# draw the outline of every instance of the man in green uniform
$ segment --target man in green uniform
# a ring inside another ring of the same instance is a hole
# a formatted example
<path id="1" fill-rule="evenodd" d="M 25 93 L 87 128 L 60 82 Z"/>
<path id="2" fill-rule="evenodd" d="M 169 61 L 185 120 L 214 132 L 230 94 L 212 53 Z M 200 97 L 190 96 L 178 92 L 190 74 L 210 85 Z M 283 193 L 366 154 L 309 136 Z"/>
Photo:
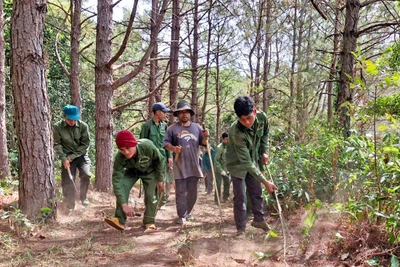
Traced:
<path id="1" fill-rule="evenodd" d="M 172 152 L 171 152 L 162 147 L 164 139 L 168 126 L 168 124 L 164 121 L 166 117 L 166 113 L 169 113 L 170 111 L 163 102 L 158 102 L 153 105 L 152 109 L 153 113 L 153 118 L 143 123 L 141 129 L 140 138 L 145 138 L 151 140 L 155 146 L 159 149 L 161 154 L 164 158 L 166 162 L 166 174 L 172 171 L 173 162 L 172 157 Z M 173 182 L 173 175 L 165 175 L 167 176 L 162 178 L 165 182 L 165 188 L 163 197 L 160 209 L 165 209 L 165 205 L 167 202 L 169 195 L 169 188 Z"/>
<path id="2" fill-rule="evenodd" d="M 212 173 L 211 164 L 214 164 L 215 160 L 215 154 L 216 154 L 214 149 L 210 148 L 211 156 L 211 160 L 207 150 L 207 148 L 202 157 L 202 168 L 205 178 L 205 183 L 206 191 L 207 195 L 211 195 L 211 194 L 213 191 L 213 177 Z"/>
<path id="3" fill-rule="evenodd" d="M 64 200 L 68 209 L 75 209 L 75 198 L 76 188 L 74 183 L 71 179 L 68 172 L 70 172 L 74 180 L 77 168 L 79 170 L 80 184 L 80 199 L 83 205 L 86 206 L 90 204 L 87 198 L 87 193 L 90 182 L 91 173 L 90 172 L 90 160 L 87 153 L 88 151 L 90 140 L 89 129 L 87 124 L 80 120 L 80 115 L 78 107 L 72 105 L 68 105 L 63 108 L 63 119 L 55 124 L 53 128 L 54 148 L 57 157 L 61 160 L 62 164 L 61 168 L 62 188 Z"/>
<path id="4" fill-rule="evenodd" d="M 234 195 L 234 217 L 238 236 L 244 235 L 246 227 L 246 195 L 245 190 L 246 188 L 251 202 L 252 211 L 254 218 L 251 226 L 268 231 L 269 228 L 264 219 L 262 192 L 261 183 L 271 195 L 277 188 L 273 183 L 267 181 L 262 171 L 265 165 L 269 162 L 268 154 L 268 123 L 266 113 L 255 110 L 253 100 L 247 96 L 240 96 L 235 100 L 234 107 L 235 112 L 238 118 L 232 125 L 229 132 L 229 137 L 227 147 L 226 165 L 232 180 Z"/>
<path id="5" fill-rule="evenodd" d="M 218 195 L 221 197 L 221 185 L 223 182 L 223 197 L 221 201 L 226 202 L 229 197 L 230 193 L 229 194 L 230 186 L 230 179 L 228 171 L 226 167 L 226 162 L 225 157 L 227 148 L 228 138 L 228 132 L 224 132 L 222 135 L 222 142 L 217 146 L 214 166 L 215 168 L 216 182 Z M 215 201 L 217 201 L 216 196 L 215 197 Z"/>
<path id="6" fill-rule="evenodd" d="M 117 200 L 115 213 L 115 217 L 111 218 L 106 218 L 105 222 L 111 226 L 119 230 L 125 230 L 124 225 L 126 221 L 127 217 L 131 217 L 135 216 L 135 211 L 128 206 L 128 202 L 130 191 L 139 178 L 142 180 L 144 191 L 145 213 L 144 211 L 143 225 L 146 230 L 156 230 L 155 221 L 155 216 L 157 208 L 156 188 L 159 192 L 163 192 L 164 188 L 165 166 L 163 157 L 151 141 L 147 139 L 142 139 L 136 140 L 132 133 L 126 130 L 121 130 L 116 137 L 116 143 L 119 151 L 115 157 L 112 178 L 113 189 Z"/>

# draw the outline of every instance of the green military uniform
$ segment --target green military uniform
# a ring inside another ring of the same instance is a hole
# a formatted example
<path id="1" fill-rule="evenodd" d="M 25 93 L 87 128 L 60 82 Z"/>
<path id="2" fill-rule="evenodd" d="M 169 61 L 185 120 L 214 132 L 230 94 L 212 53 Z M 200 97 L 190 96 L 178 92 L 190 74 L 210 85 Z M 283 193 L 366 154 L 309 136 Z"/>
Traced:
<path id="1" fill-rule="evenodd" d="M 160 121 L 158 126 L 152 118 L 151 120 L 144 122 L 141 127 L 140 138 L 145 138 L 151 140 L 153 143 L 159 150 L 164 159 L 166 170 L 166 177 L 162 177 L 166 183 L 165 182 L 165 187 L 163 199 L 161 205 L 165 205 L 169 197 L 167 183 L 173 183 L 173 176 L 168 168 L 167 164 L 169 158 L 172 159 L 172 152 L 167 150 L 162 147 L 163 143 L 167 128 L 168 128 L 168 124 L 164 121 Z"/>
<path id="2" fill-rule="evenodd" d="M 124 203 L 128 203 L 129 194 L 131 189 L 138 179 L 141 179 L 144 187 L 144 200 L 146 209 L 144 214 L 143 225 L 155 223 L 155 216 L 157 208 L 156 186 L 157 182 L 164 182 L 165 170 L 164 158 L 159 151 L 150 140 L 144 139 L 139 139 L 136 147 L 137 149 L 137 154 L 135 158 L 127 159 L 120 151 L 116 156 L 114 162 L 114 167 L 112 181 L 114 193 L 117 199 L 117 205 L 115 213 L 115 217 L 118 218 L 120 223 L 124 224 L 127 218 L 121 206 Z"/>
<path id="3" fill-rule="evenodd" d="M 257 111 L 255 122 L 252 127 L 248 129 L 237 121 L 232 124 L 229 134 L 229 139 L 227 147 L 227 153 L 230 157 L 226 157 L 226 165 L 231 175 L 241 179 L 245 179 L 248 172 L 256 181 L 261 182 L 267 179 L 261 171 L 265 169 L 264 168 L 261 155 L 265 153 L 268 154 L 268 135 L 264 133 L 268 133 L 268 122 L 266 113 Z"/>
<path id="4" fill-rule="evenodd" d="M 250 209 L 254 216 L 253 223 L 264 222 L 264 214 L 262 204 L 262 193 L 261 182 L 267 180 L 261 170 L 265 170 L 262 161 L 262 154 L 268 153 L 268 130 L 269 130 L 267 117 L 264 112 L 257 111 L 254 122 L 251 128 L 247 128 L 241 124 L 238 120 L 233 123 L 230 128 L 227 149 L 226 165 L 232 179 L 234 195 L 234 215 L 236 226 L 239 231 L 244 231 L 246 226 L 246 210 L 248 217 Z M 238 180 L 245 180 L 244 184 L 238 182 Z M 251 187 L 246 186 L 250 183 Z M 247 191 L 245 194 L 245 186 Z M 249 206 L 251 201 L 251 209 Z"/>
<path id="5" fill-rule="evenodd" d="M 226 144 L 222 142 L 217 146 L 215 159 L 214 168 L 215 166 L 217 188 L 219 196 L 221 196 L 221 183 L 223 183 L 223 200 L 226 201 L 229 197 L 230 184 L 230 180 L 226 166 L 226 161 L 225 157 L 227 149 L 227 145 Z M 226 175 L 222 175 L 221 172 L 222 172 L 225 171 Z"/>
<path id="6" fill-rule="evenodd" d="M 57 158 L 61 160 L 61 173 L 63 194 L 67 202 L 68 208 L 74 208 L 75 204 L 75 190 L 74 185 L 70 179 L 67 170 L 64 168 L 63 163 L 68 157 L 71 159 L 70 166 L 71 173 L 75 180 L 76 169 L 79 169 L 80 183 L 80 200 L 83 201 L 87 198 L 87 193 L 90 182 L 90 160 L 87 154 L 90 142 L 89 128 L 87 124 L 77 119 L 75 126 L 71 128 L 63 119 L 55 124 L 53 128 L 54 148 Z"/>

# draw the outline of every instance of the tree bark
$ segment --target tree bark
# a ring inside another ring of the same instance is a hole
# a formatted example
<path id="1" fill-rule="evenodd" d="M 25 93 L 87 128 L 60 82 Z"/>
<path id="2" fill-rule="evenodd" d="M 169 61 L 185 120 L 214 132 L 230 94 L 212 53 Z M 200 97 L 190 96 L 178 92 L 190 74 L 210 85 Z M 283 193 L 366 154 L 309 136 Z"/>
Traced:
<path id="1" fill-rule="evenodd" d="M 0 180 L 4 179 L 10 176 L 10 172 L 8 156 L 7 143 L 6 115 L 6 101 L 5 92 L 6 88 L 5 83 L 5 51 L 4 28 L 4 17 L 3 0 L 0 3 Z"/>
<path id="2" fill-rule="evenodd" d="M 297 31 L 296 26 L 297 28 L 298 14 L 298 1 L 296 0 L 294 2 L 293 30 L 292 43 L 292 52 L 291 63 L 289 84 L 290 88 L 290 95 L 288 111 L 288 120 L 287 133 L 290 134 L 292 133 L 292 122 L 294 114 L 295 94 L 295 70 L 297 58 L 297 41 L 298 43 Z"/>
<path id="3" fill-rule="evenodd" d="M 207 12 L 207 19 L 208 29 L 207 38 L 207 51 L 206 58 L 205 75 L 204 96 L 202 111 L 200 120 L 201 124 L 205 121 L 207 101 L 208 95 L 209 86 L 210 68 L 211 45 L 212 31 L 212 20 L 211 15 L 213 3 L 213 0 L 209 0 L 209 9 Z"/>
<path id="4" fill-rule="evenodd" d="M 170 106 L 174 109 L 177 103 L 178 97 L 178 75 L 176 74 L 178 70 L 179 58 L 178 59 L 179 53 L 179 48 L 180 26 L 180 0 L 173 0 L 172 13 L 172 24 L 171 37 L 170 60 L 170 73 L 171 77 L 169 86 L 170 96 Z M 174 116 L 170 116 L 170 124 L 174 123 Z"/>
<path id="5" fill-rule="evenodd" d="M 215 135 L 215 143 L 218 144 L 219 138 L 220 120 L 221 122 L 220 116 L 221 118 L 221 108 L 220 97 L 221 93 L 220 72 L 220 50 L 221 49 L 216 49 L 215 54 L 216 73 L 215 76 L 216 104 L 217 113 L 216 114 Z M 221 35 L 220 31 L 222 30 L 218 29 L 216 39 L 218 48 L 222 45 L 220 43 Z"/>
<path id="6" fill-rule="evenodd" d="M 150 56 L 149 82 L 149 93 L 157 87 L 157 75 L 159 70 L 157 57 L 158 55 L 158 45 L 157 43 L 154 47 Z M 157 33 L 153 31 L 158 30 L 156 26 L 158 13 L 158 0 L 152 0 L 152 8 L 151 31 L 151 35 L 156 37 L 158 33 Z M 160 92 L 155 93 L 157 94 L 152 95 L 149 97 L 148 106 L 148 118 L 152 118 L 152 108 L 153 104 L 157 101 L 162 101 Z"/>
<path id="7" fill-rule="evenodd" d="M 194 12 L 193 17 L 193 48 L 191 58 L 192 73 L 191 82 L 192 93 L 191 106 L 195 113 L 193 120 L 195 122 L 199 122 L 198 105 L 198 89 L 197 85 L 198 81 L 198 45 L 199 41 L 198 24 L 199 23 L 198 18 L 198 0 L 195 0 L 193 12 Z"/>
<path id="8" fill-rule="evenodd" d="M 337 74 L 336 68 L 337 64 L 337 58 L 338 58 L 336 53 L 334 53 L 333 56 L 330 68 L 329 76 L 329 80 L 327 84 L 327 95 L 328 93 L 327 100 L 327 117 L 329 124 L 331 124 L 333 120 L 332 95 L 333 97 L 333 81 L 334 81 Z M 338 50 L 339 42 L 339 18 L 340 10 L 338 6 L 335 9 L 335 20 L 333 42 L 333 51 L 337 51 Z"/>
<path id="9" fill-rule="evenodd" d="M 350 136 L 350 109 L 349 104 L 352 104 L 353 91 L 350 87 L 350 83 L 354 77 L 353 72 L 354 58 L 351 53 L 356 51 L 357 37 L 357 26 L 359 18 L 360 2 L 359 0 L 346 0 L 346 12 L 343 36 L 341 59 L 341 65 L 339 89 L 338 96 L 337 94 L 336 110 L 343 135 L 346 138 Z"/>
<path id="10" fill-rule="evenodd" d="M 305 33 L 310 33 L 311 29 L 310 28 L 308 32 L 305 28 L 305 24 L 307 20 L 307 6 L 308 0 L 303 3 L 300 1 L 299 5 L 298 14 L 296 21 L 295 29 L 297 38 L 296 42 L 296 48 L 295 69 L 292 70 L 294 74 L 295 86 L 294 90 L 296 95 L 294 107 L 295 107 L 296 119 L 295 123 L 293 127 L 295 130 L 298 140 L 302 141 L 304 137 L 308 116 L 307 108 L 308 102 L 308 94 L 306 86 L 303 83 L 304 75 L 301 69 L 307 69 L 308 60 L 301 60 L 305 57 L 302 55 L 307 55 L 307 51 L 303 51 L 310 48 L 310 43 L 308 42 L 305 46 L 304 43 Z"/>
<path id="11" fill-rule="evenodd" d="M 71 60 L 70 81 L 70 87 L 72 104 L 78 107 L 82 114 L 82 101 L 80 88 L 79 67 L 79 62 L 80 54 L 79 49 L 81 34 L 81 16 L 82 0 L 70 0 L 71 8 L 71 35 L 70 33 L 71 40 L 71 45 L 70 56 Z"/>
<path id="12" fill-rule="evenodd" d="M 256 62 L 254 78 L 253 84 L 254 88 L 254 100 L 257 106 L 260 106 L 262 100 L 259 95 L 261 82 L 261 63 L 263 55 L 262 46 L 262 39 L 263 37 L 262 32 L 264 21 L 263 21 L 266 2 L 263 0 L 259 2 L 259 9 L 257 19 L 257 26 L 255 46 L 256 52 Z"/>
<path id="13" fill-rule="evenodd" d="M 96 45 L 96 61 L 95 82 L 96 110 L 95 114 L 96 120 L 96 169 L 95 174 L 96 178 L 95 185 L 96 189 L 100 191 L 108 191 L 111 187 L 111 182 L 113 161 L 112 157 L 113 145 L 113 132 L 112 101 L 113 91 L 112 86 L 113 82 L 112 69 L 108 64 L 111 59 L 111 50 L 112 46 L 111 42 L 112 32 L 112 0 L 98 0 L 98 7 L 97 28 Z"/>
<path id="14" fill-rule="evenodd" d="M 22 211 L 29 219 L 34 220 L 42 216 L 41 209 L 48 206 L 52 211 L 47 218 L 56 218 L 55 191 L 53 157 L 53 144 L 50 107 L 47 93 L 45 69 L 46 65 L 43 48 L 44 26 L 47 5 L 45 0 L 28 0 L 26 1 L 14 1 L 13 6 L 11 38 L 12 64 L 12 86 L 15 105 L 15 119 L 17 132 L 19 153 L 19 206 Z"/>
<path id="15" fill-rule="evenodd" d="M 262 76 L 263 84 L 263 92 L 262 101 L 263 107 L 262 107 L 265 112 L 268 108 L 270 104 L 270 100 L 271 94 L 268 90 L 268 86 L 269 74 L 271 66 L 271 59 L 270 52 L 272 35 L 270 31 L 271 31 L 271 25 L 272 21 L 271 17 L 272 11 L 272 5 L 271 1 L 267 1 L 266 6 L 266 11 L 265 18 L 266 16 L 265 26 L 265 31 L 264 50 L 265 48 L 263 67 L 263 78 Z"/>

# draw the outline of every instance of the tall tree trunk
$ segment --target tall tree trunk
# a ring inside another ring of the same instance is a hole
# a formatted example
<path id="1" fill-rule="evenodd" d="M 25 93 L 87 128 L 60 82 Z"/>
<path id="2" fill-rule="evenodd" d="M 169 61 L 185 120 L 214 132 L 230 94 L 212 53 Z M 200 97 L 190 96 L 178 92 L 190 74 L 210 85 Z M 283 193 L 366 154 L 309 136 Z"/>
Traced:
<path id="1" fill-rule="evenodd" d="M 221 35 L 221 31 L 223 30 L 219 30 L 217 34 L 217 45 L 218 49 L 216 49 L 215 56 L 216 71 L 215 80 L 216 107 L 217 111 L 216 117 L 215 132 L 215 141 L 217 145 L 219 140 L 219 135 L 221 111 L 220 94 L 221 94 L 220 71 L 220 54 L 221 40 L 220 42 Z"/>
<path id="2" fill-rule="evenodd" d="M 303 83 L 303 74 L 299 72 L 298 79 L 298 85 L 297 89 L 300 93 L 300 97 L 298 100 L 298 114 L 297 131 L 299 140 L 302 141 L 304 140 L 306 133 L 306 129 L 308 124 L 309 116 L 310 88 Z M 304 8 L 302 10 L 303 13 L 301 23 L 299 37 L 299 47 L 298 52 L 299 58 L 305 58 L 305 55 L 310 55 L 312 52 L 312 39 L 311 41 L 312 33 L 311 24 L 309 24 L 308 29 L 305 29 L 305 22 L 313 20 L 311 17 L 307 18 L 305 13 L 309 10 L 306 8 L 308 2 L 305 2 Z M 306 60 L 302 64 L 302 68 L 307 72 L 310 68 L 310 60 Z M 304 32 L 307 36 L 302 36 Z"/>
<path id="3" fill-rule="evenodd" d="M 209 0 L 209 8 L 207 12 L 208 33 L 207 36 L 207 52 L 206 57 L 205 76 L 204 95 L 203 104 L 200 122 L 203 123 L 205 120 L 205 113 L 207 104 L 208 92 L 209 85 L 210 69 L 210 63 L 211 47 L 212 27 L 212 20 L 211 15 L 213 3 L 213 0 Z"/>
<path id="4" fill-rule="evenodd" d="M 343 135 L 346 138 L 350 136 L 350 114 L 349 116 L 350 109 L 348 104 L 352 103 L 353 92 L 350 87 L 350 83 L 353 78 L 353 71 L 354 59 L 351 53 L 356 51 L 357 38 L 358 32 L 357 27 L 359 16 L 360 4 L 360 0 L 346 0 L 346 14 L 343 35 L 341 58 L 341 65 L 339 89 L 336 105 L 336 111 L 338 115 L 339 123 L 342 129 Z"/>
<path id="5" fill-rule="evenodd" d="M 170 96 L 170 105 L 173 109 L 176 106 L 178 98 L 178 75 L 177 75 L 179 60 L 178 55 L 179 57 L 179 48 L 180 26 L 180 0 L 173 0 L 172 13 L 172 26 L 171 37 L 170 60 L 170 73 L 171 77 L 169 86 Z M 174 123 L 174 117 L 170 115 L 170 124 Z"/>
<path id="6" fill-rule="evenodd" d="M 12 64 L 12 86 L 15 105 L 15 119 L 17 132 L 19 152 L 19 207 L 28 218 L 34 220 L 41 217 L 41 208 L 48 207 L 53 210 L 47 218 L 56 218 L 55 196 L 53 144 L 50 107 L 47 93 L 45 69 L 46 65 L 43 48 L 44 25 L 47 6 L 45 0 L 27 0 L 25 1 L 14 1 L 13 6 L 11 38 Z"/>
<path id="7" fill-rule="evenodd" d="M 72 104 L 78 107 L 82 114 L 82 101 L 80 88 L 79 67 L 79 58 L 80 56 L 79 47 L 81 35 L 81 16 L 82 0 L 71 0 L 71 32 L 70 36 L 71 40 L 71 45 L 70 56 L 71 60 L 70 83 L 70 87 Z"/>
<path id="8" fill-rule="evenodd" d="M 327 85 L 327 119 L 330 125 L 332 123 L 333 117 L 332 104 L 333 88 L 333 84 L 337 74 L 336 68 L 337 64 L 337 53 L 339 45 L 339 41 L 340 37 L 339 32 L 339 17 L 340 11 L 339 4 L 338 2 L 335 8 L 335 17 L 333 47 L 333 56 L 332 61 L 330 66 L 329 77 Z"/>
<path id="9" fill-rule="evenodd" d="M 295 62 L 296 70 L 292 70 L 295 74 L 294 76 L 296 85 L 295 86 L 295 92 L 296 96 L 295 103 L 296 120 L 294 128 L 296 133 L 297 138 L 301 141 L 303 139 L 308 116 L 307 107 L 308 102 L 307 101 L 307 89 L 303 82 L 303 71 L 300 71 L 300 69 L 307 69 L 306 66 L 308 61 L 301 60 L 303 57 L 303 55 L 307 55 L 303 48 L 310 48 L 309 43 L 303 45 L 304 33 L 310 32 L 305 29 L 306 14 L 307 12 L 307 5 L 308 1 L 305 1 L 303 5 L 300 0 L 301 7 L 298 11 L 297 23 L 295 27 L 297 32 L 296 49 L 297 49 Z"/>
<path id="10" fill-rule="evenodd" d="M 263 22 L 262 18 L 263 18 L 264 5 L 265 1 L 264 0 L 260 0 L 258 6 L 258 11 L 255 24 L 256 24 L 256 31 L 254 43 L 250 49 L 248 57 L 250 76 L 250 94 L 254 99 L 256 105 L 257 107 L 260 101 L 256 90 L 255 89 L 259 86 L 260 82 L 260 64 L 261 44 L 262 38 L 261 31 Z M 256 57 L 255 67 L 254 65 L 253 58 L 254 54 Z"/>
<path id="11" fill-rule="evenodd" d="M 150 56 L 149 82 L 149 93 L 157 87 L 157 77 L 159 69 L 157 57 L 158 55 L 158 42 L 154 47 Z M 152 0 L 152 8 L 151 31 L 151 35 L 156 37 L 158 33 L 153 31 L 158 30 L 157 25 L 156 27 L 157 21 L 158 11 L 159 9 L 158 0 Z M 153 95 L 152 94 L 149 98 L 148 113 L 148 118 L 152 118 L 152 107 L 154 103 L 158 101 L 162 101 L 161 95 L 160 91 L 156 91 L 158 92 Z"/>
<path id="12" fill-rule="evenodd" d="M 4 17 L 3 0 L 0 3 L 0 180 L 4 179 L 10 176 L 9 162 L 8 158 L 7 141 L 6 116 L 6 107 L 5 88 L 6 90 L 5 81 L 5 51 L 4 28 Z"/>
<path id="13" fill-rule="evenodd" d="M 297 41 L 298 43 L 297 34 L 297 23 L 298 17 L 297 19 L 298 9 L 298 1 L 296 0 L 294 2 L 293 30 L 292 43 L 292 55 L 291 62 L 289 86 L 290 86 L 290 95 L 288 111 L 288 120 L 287 133 L 291 135 L 292 129 L 292 123 L 294 111 L 295 95 L 295 70 L 297 58 Z"/>
<path id="14" fill-rule="evenodd" d="M 264 51 L 263 73 L 262 79 L 263 83 L 262 108 L 266 112 L 270 104 L 270 97 L 271 93 L 268 90 L 268 84 L 269 74 L 271 66 L 271 60 L 270 51 L 272 35 L 270 31 L 271 31 L 271 22 L 272 24 L 271 15 L 272 5 L 271 1 L 267 1 L 266 11 L 265 18 L 266 16 L 265 29 Z"/>
<path id="15" fill-rule="evenodd" d="M 195 0 L 194 6 L 193 23 L 193 49 L 191 59 L 192 70 L 191 85 L 192 91 L 191 108 L 194 110 L 195 114 L 193 120 L 195 122 L 199 122 L 198 105 L 198 89 L 197 85 L 198 81 L 198 44 L 199 40 L 198 25 L 198 0 Z"/>
<path id="16" fill-rule="evenodd" d="M 96 62 L 95 83 L 96 111 L 95 115 L 96 119 L 96 169 L 95 174 L 96 178 L 95 185 L 96 189 L 100 191 L 108 191 L 111 187 L 111 182 L 113 161 L 112 157 L 113 145 L 113 131 L 112 102 L 113 91 L 112 87 L 113 81 L 112 70 L 108 63 L 111 58 L 112 17 L 112 0 L 98 0 L 98 7 L 97 28 L 96 45 Z"/>
<path id="17" fill-rule="evenodd" d="M 260 94 L 259 96 L 261 81 L 261 63 L 263 51 L 262 42 L 263 35 L 262 34 L 265 5 L 266 4 L 264 0 L 262 0 L 259 4 L 258 24 L 257 28 L 256 41 L 255 45 L 256 49 L 256 63 L 254 79 L 254 88 L 255 92 L 254 96 L 254 100 L 258 107 L 259 106 L 261 105 L 262 99 L 260 99 Z"/>

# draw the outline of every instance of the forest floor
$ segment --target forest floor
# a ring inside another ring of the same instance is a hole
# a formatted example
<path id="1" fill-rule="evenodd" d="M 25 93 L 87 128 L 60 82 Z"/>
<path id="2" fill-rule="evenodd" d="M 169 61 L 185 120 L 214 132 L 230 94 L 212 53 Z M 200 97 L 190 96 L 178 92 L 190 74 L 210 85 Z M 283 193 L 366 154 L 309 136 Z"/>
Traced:
<path id="1" fill-rule="evenodd" d="M 376 244 L 366 244 L 366 239 L 349 230 L 350 225 L 342 220 L 339 214 L 324 208 L 318 211 L 318 218 L 307 236 L 301 233 L 308 210 L 299 210 L 295 213 L 285 216 L 285 239 L 283 238 L 282 225 L 278 215 L 267 215 L 266 219 L 277 237 L 250 226 L 252 220 L 248 221 L 245 237 L 237 238 L 233 215 L 232 199 L 222 204 L 222 223 L 218 205 L 214 204 L 213 196 L 205 195 L 203 184 L 199 189 L 198 200 L 193 211 L 194 221 L 186 221 L 182 226 L 176 224 L 175 196 L 173 190 L 165 210 L 160 210 L 156 217 L 157 230 L 151 231 L 142 229 L 142 217 L 129 218 L 127 225 L 131 228 L 125 231 L 118 231 L 104 223 L 104 217 L 114 215 L 115 198 L 112 194 L 89 191 L 89 198 L 91 204 L 85 208 L 77 201 L 76 209 L 69 213 L 61 201 L 58 206 L 57 221 L 45 225 L 33 227 L 28 231 L 18 230 L 16 220 L 4 219 L 0 221 L 0 266 L 165 266 L 314 266 L 371 266 L 364 263 L 375 254 L 383 256 L 378 252 L 385 250 L 377 245 L 379 233 L 373 234 L 369 230 L 365 234 Z M 138 198 L 138 187 L 136 184 L 130 196 L 136 203 L 136 210 L 143 214 L 143 198 Z M 0 197 L 0 215 L 3 208 L 7 208 L 17 197 L 15 192 L 12 196 Z M 338 239 L 338 233 L 344 238 L 349 238 L 346 245 Z"/>

